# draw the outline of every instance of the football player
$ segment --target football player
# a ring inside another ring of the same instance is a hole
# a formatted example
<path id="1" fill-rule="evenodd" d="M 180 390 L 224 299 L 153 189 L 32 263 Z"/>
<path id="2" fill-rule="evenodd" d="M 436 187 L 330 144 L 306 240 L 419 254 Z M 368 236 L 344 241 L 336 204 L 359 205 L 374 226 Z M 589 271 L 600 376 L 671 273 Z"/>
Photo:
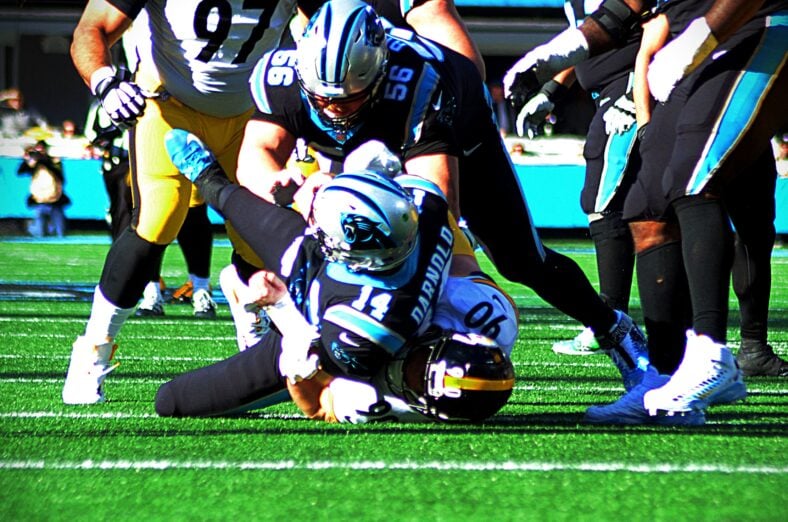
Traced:
<path id="1" fill-rule="evenodd" d="M 688 330 L 684 356 L 677 370 L 667 382 L 633 391 L 609 407 L 612 414 L 617 409 L 634 423 L 653 422 L 653 418 L 702 412 L 707 406 L 739 400 L 747 394 L 740 369 L 726 344 L 731 239 L 729 219 L 738 230 L 746 230 L 752 247 L 762 259 L 770 249 L 770 230 L 753 230 L 747 212 L 739 212 L 723 199 L 739 183 L 763 186 L 765 177 L 773 176 L 773 159 L 768 155 L 769 139 L 786 119 L 780 105 L 786 94 L 784 67 L 787 47 L 785 1 L 717 0 L 713 2 L 666 2 L 662 7 L 669 11 L 671 41 L 659 50 L 647 68 L 648 89 L 658 102 L 641 139 L 642 168 L 625 202 L 624 217 L 630 221 L 637 253 L 681 239 L 681 259 L 663 262 L 661 270 L 675 270 L 683 265 L 688 281 L 693 312 L 692 329 Z M 563 34 L 525 55 L 507 75 L 507 86 L 515 103 L 553 68 L 560 70 L 608 48 L 638 24 L 642 10 L 657 2 L 607 0 L 584 24 Z"/>
<path id="2" fill-rule="evenodd" d="M 434 185 L 407 175 L 396 178 L 413 192 L 419 207 L 418 223 L 399 224 L 413 204 L 394 181 L 371 171 L 341 174 L 318 189 L 309 217 L 314 226 L 304 231 L 304 220 L 293 211 L 268 204 L 224 178 L 219 167 L 192 136 L 175 130 L 169 145 L 175 163 L 192 178 L 208 200 L 232 222 L 253 247 L 264 245 L 264 260 L 286 278 L 283 282 L 273 271 L 257 272 L 246 287 L 239 279 L 235 292 L 244 295 L 241 302 L 263 305 L 279 331 L 271 331 L 260 337 L 257 344 L 224 361 L 185 374 L 160 387 L 156 400 L 156 411 L 165 416 L 195 416 L 229 414 L 261 407 L 287 399 L 288 391 L 308 416 L 332 421 L 363 422 L 386 420 L 483 420 L 499 410 L 513 389 L 514 373 L 508 357 L 517 335 L 517 314 L 513 302 L 479 269 L 467 238 L 458 231 L 454 233 L 462 243 L 452 259 L 455 284 L 446 291 L 464 295 L 448 297 L 445 291 L 431 324 L 440 328 L 421 337 L 421 326 L 432 317 L 432 309 L 423 309 L 425 300 L 435 300 L 447 248 L 451 250 L 453 234 L 448 229 L 446 199 L 437 196 Z M 437 224 L 427 224 L 437 213 L 443 212 Z M 459 326 L 464 334 L 450 333 Z M 418 237 L 410 234 L 418 225 Z"/>
<path id="3" fill-rule="evenodd" d="M 223 213 L 253 248 L 262 247 L 261 256 L 272 271 L 259 272 L 249 281 L 252 288 L 270 289 L 263 284 L 277 282 L 276 293 L 267 303 L 267 313 L 285 333 L 281 341 L 274 331 L 263 336 L 260 343 L 227 360 L 177 378 L 161 388 L 156 398 L 157 410 L 163 415 L 208 415 L 234 412 L 241 408 L 258 407 L 287 396 L 283 376 L 289 376 L 292 385 L 315 376 L 318 362 L 325 373 L 368 382 L 385 371 L 390 360 L 412 353 L 404 347 L 428 327 L 451 255 L 453 239 L 445 198 L 432 183 L 410 176 L 398 176 L 399 184 L 371 171 L 341 174 L 318 189 L 311 212 L 312 227 L 307 230 L 300 214 L 265 202 L 223 177 L 220 167 L 194 136 L 182 131 L 172 131 L 168 145 L 176 165 L 194 180 L 210 204 Z M 508 397 L 513 381 L 510 362 L 496 344 L 493 363 L 508 368 L 503 384 L 497 382 L 495 391 Z M 466 317 L 496 334 L 504 331 L 487 309 L 477 308 Z M 485 411 L 480 407 L 466 413 L 471 418 Z M 448 386 L 462 386 L 463 378 L 455 382 L 447 377 Z M 308 351 L 314 343 L 321 348 L 317 354 Z M 449 346 L 456 346 L 458 339 L 452 337 Z M 432 341 L 435 348 L 448 343 Z"/>
<path id="4" fill-rule="evenodd" d="M 486 245 L 499 272 L 508 279 L 527 285 L 552 305 L 597 331 L 602 348 L 611 355 L 629 389 L 650 369 L 643 334 L 625 313 L 613 310 L 602 301 L 574 260 L 544 247 L 535 229 L 518 180 L 493 118 L 478 71 L 467 58 L 396 27 L 386 30 L 372 9 L 354 0 L 328 2 L 315 14 L 297 45 L 290 41 L 264 56 L 254 72 L 250 83 L 258 110 L 247 126 L 239 159 L 238 180 L 257 195 L 273 200 L 285 163 L 298 137 L 305 139 L 316 151 L 339 162 L 360 144 L 377 139 L 398 154 L 407 172 L 432 180 L 448 195 L 453 216 L 463 215 L 473 233 Z M 489 201 L 496 201 L 496 212 L 490 213 Z"/>
<path id="5" fill-rule="evenodd" d="M 636 133 L 633 93 L 633 68 L 640 41 L 640 31 L 634 30 L 625 40 L 619 48 L 603 53 L 562 72 L 546 83 L 525 105 L 517 116 L 515 128 L 519 135 L 532 138 L 540 132 L 546 117 L 560 103 L 575 80 L 593 99 L 596 109 L 588 129 L 583 153 L 586 165 L 585 181 L 580 200 L 582 210 L 588 215 L 590 235 L 594 243 L 601 296 L 613 308 L 628 312 L 635 260 L 633 242 L 628 226 L 621 218 L 624 197 L 637 169 L 638 159 L 635 143 Z M 553 345 L 554 352 L 572 355 L 589 355 L 601 352 L 591 329 L 586 328 L 571 341 L 559 341 Z M 565 10 L 570 26 L 576 27 L 598 6 L 599 2 L 591 3 L 580 0 L 565 0 Z M 661 357 L 664 343 L 647 317 L 645 323 L 648 333 L 649 355 L 654 366 L 663 371 Z"/>
<path id="6" fill-rule="evenodd" d="M 252 65 L 282 37 L 298 8 L 307 18 L 323 0 L 273 0 L 261 3 L 233 0 L 217 4 L 195 0 L 89 0 L 73 35 L 72 56 L 76 69 L 117 125 L 131 128 L 131 162 L 134 211 L 132 223 L 113 244 L 107 256 L 84 333 L 75 341 L 62 396 L 66 404 L 91 404 L 104 401 L 101 385 L 107 374 L 95 367 L 114 368 L 109 362 L 116 348 L 114 341 L 139 300 L 163 254 L 164 248 L 176 237 L 189 207 L 200 202 L 200 195 L 174 170 L 162 146 L 164 134 L 175 125 L 194 131 L 214 150 L 229 176 L 234 179 L 241 135 L 252 108 L 247 82 Z M 438 0 L 411 1 L 379 0 L 383 4 L 400 5 L 400 13 L 412 26 L 442 39 L 482 63 L 451 1 Z M 144 7 L 150 17 L 148 22 L 150 52 L 141 52 L 139 70 L 132 81 L 120 75 L 111 62 L 110 47 L 122 37 Z M 233 262 L 247 278 L 261 262 L 230 227 L 228 231 L 234 246 Z"/>

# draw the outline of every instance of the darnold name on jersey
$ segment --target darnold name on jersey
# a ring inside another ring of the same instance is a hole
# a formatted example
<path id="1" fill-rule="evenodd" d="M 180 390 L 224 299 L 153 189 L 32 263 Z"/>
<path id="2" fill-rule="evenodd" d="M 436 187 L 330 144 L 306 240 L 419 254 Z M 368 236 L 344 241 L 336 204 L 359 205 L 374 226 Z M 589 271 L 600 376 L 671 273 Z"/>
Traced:
<path id="1" fill-rule="evenodd" d="M 453 235 L 451 229 L 447 226 L 443 226 L 440 232 L 440 238 L 430 259 L 420 291 L 417 305 L 411 313 L 411 317 L 419 324 L 423 322 L 430 307 L 436 292 L 439 288 L 444 275 L 447 264 L 451 257 L 453 241 Z"/>

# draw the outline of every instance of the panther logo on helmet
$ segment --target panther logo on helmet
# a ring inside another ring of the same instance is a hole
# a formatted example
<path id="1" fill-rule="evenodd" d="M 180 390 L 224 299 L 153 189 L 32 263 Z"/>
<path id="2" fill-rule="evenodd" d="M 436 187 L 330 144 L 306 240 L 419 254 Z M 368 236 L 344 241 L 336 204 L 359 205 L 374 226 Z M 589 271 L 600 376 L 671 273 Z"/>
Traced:
<path id="1" fill-rule="evenodd" d="M 377 223 L 364 216 L 356 214 L 347 214 L 342 217 L 342 229 L 344 233 L 344 237 L 351 249 L 360 249 L 365 250 L 394 248 L 396 245 L 390 236 L 389 231 L 384 230 L 384 224 L 379 222 Z"/>

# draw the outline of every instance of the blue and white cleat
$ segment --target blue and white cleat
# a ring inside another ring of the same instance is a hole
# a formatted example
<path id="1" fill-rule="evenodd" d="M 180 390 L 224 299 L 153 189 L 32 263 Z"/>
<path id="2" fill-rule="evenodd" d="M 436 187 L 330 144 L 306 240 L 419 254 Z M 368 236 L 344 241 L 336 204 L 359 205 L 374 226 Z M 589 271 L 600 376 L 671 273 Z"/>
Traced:
<path id="1" fill-rule="evenodd" d="M 172 162 L 179 171 L 193 182 L 196 180 L 200 173 L 216 161 L 209 149 L 204 145 L 202 141 L 193 134 L 187 131 L 180 129 L 173 129 L 165 135 L 165 147 Z"/>
<path id="2" fill-rule="evenodd" d="M 667 375 L 660 375 L 652 368 L 644 373 L 641 383 L 636 386 L 612 404 L 591 407 L 587 409 L 583 420 L 587 423 L 611 425 L 651 425 L 674 426 L 698 426 L 705 424 L 705 413 L 701 410 L 694 410 L 658 415 L 650 415 L 643 402 L 644 395 L 650 390 L 661 387 L 671 378 Z"/>
<path id="3" fill-rule="evenodd" d="M 620 311 L 615 311 L 618 319 L 613 328 L 607 334 L 596 336 L 601 349 L 605 351 L 611 358 L 621 374 L 625 389 L 629 391 L 641 382 L 647 370 L 651 369 L 646 338 L 640 329 L 628 315 Z"/>
<path id="4" fill-rule="evenodd" d="M 742 373 L 731 351 L 726 346 L 715 342 L 706 335 L 698 335 L 690 329 L 687 333 L 687 342 L 684 356 L 677 370 L 665 385 L 647 392 L 644 398 L 644 405 L 651 415 L 689 411 L 707 408 L 714 405 L 729 404 L 745 399 L 747 392 Z"/>

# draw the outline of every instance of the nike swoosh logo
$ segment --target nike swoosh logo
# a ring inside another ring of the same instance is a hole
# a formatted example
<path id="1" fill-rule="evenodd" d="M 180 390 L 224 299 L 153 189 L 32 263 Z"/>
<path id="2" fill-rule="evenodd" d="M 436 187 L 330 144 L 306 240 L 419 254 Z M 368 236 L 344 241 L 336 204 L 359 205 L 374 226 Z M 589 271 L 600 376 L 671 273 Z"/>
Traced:
<path id="1" fill-rule="evenodd" d="M 442 92 L 441 92 L 438 97 L 437 101 L 432 104 L 432 108 L 436 111 L 439 111 L 441 108 L 442 96 Z"/>
<path id="2" fill-rule="evenodd" d="M 468 149 L 463 149 L 463 153 L 465 157 L 470 155 L 481 146 L 482 142 L 478 143 L 474 146 Z"/>
<path id="3" fill-rule="evenodd" d="M 346 331 L 345 333 L 344 331 L 340 333 L 338 337 L 340 341 L 344 344 L 357 347 L 359 346 L 359 344 L 351 340 Z"/>

